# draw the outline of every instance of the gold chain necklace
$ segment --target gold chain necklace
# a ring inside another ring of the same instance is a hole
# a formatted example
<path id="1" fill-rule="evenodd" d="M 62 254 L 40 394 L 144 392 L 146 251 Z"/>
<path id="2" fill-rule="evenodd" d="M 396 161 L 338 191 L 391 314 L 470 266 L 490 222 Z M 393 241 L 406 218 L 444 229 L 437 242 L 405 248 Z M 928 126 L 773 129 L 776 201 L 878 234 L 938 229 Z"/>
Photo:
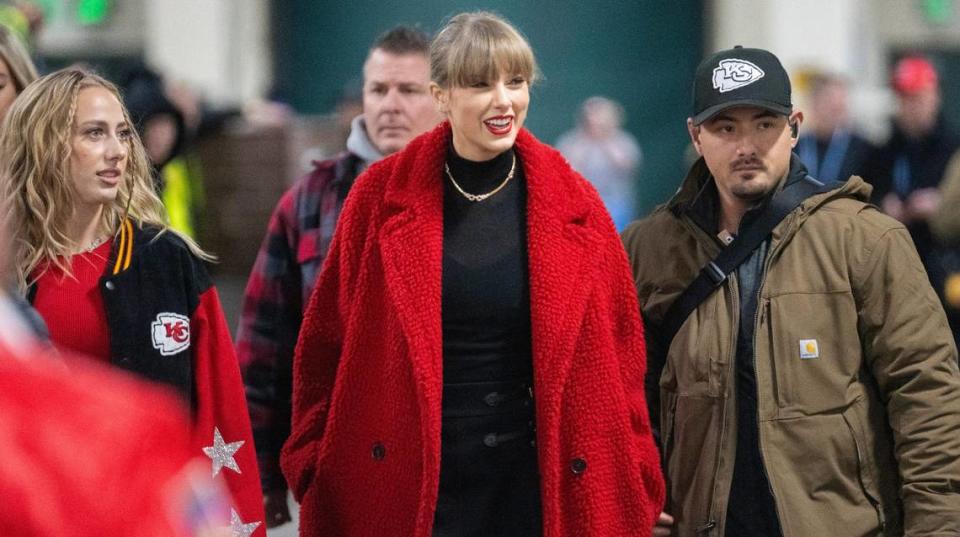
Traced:
<path id="1" fill-rule="evenodd" d="M 448 165 L 445 161 L 445 172 L 458 192 L 471 202 L 480 202 L 492 196 L 504 188 L 513 177 L 515 172 L 516 157 L 514 152 L 510 170 L 503 182 L 501 184 L 491 191 L 483 194 L 472 194 L 463 190 L 453 177 Z"/>

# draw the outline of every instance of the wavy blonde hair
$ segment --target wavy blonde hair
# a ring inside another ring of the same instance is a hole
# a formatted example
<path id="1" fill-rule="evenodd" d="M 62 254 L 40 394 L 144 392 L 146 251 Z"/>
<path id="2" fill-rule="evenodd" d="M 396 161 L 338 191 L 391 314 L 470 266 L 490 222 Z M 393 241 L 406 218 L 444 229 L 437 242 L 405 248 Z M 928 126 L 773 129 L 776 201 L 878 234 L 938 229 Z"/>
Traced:
<path id="1" fill-rule="evenodd" d="M 18 37 L 5 27 L 0 24 L 0 57 L 6 64 L 12 76 L 15 89 L 17 94 L 21 93 L 26 86 L 38 78 L 38 74 L 26 49 Z"/>
<path id="2" fill-rule="evenodd" d="M 117 98 L 132 133 L 128 142 L 127 166 L 114 201 L 103 206 L 100 225 L 102 232 L 117 233 L 123 219 L 129 217 L 139 226 L 150 225 L 175 234 L 201 259 L 212 260 L 194 241 L 169 228 L 165 208 L 155 192 L 148 158 L 116 86 L 102 77 L 82 69 L 68 68 L 46 75 L 27 87 L 8 111 L 4 130 L 0 135 L 0 185 L 6 210 L 7 229 L 11 232 L 11 259 L 19 290 L 24 293 L 51 263 L 70 275 L 69 259 L 79 248 L 67 230 L 77 194 L 68 173 L 78 94 L 83 88 L 103 87 Z"/>

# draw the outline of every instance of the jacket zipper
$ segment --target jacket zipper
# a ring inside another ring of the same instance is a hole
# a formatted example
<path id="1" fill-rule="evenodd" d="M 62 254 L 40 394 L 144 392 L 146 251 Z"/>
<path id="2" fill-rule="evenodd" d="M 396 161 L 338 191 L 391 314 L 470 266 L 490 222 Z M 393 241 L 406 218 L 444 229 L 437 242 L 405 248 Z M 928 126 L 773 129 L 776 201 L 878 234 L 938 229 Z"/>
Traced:
<path id="1" fill-rule="evenodd" d="M 725 396 L 720 417 L 721 427 L 716 456 L 716 466 L 714 471 L 712 492 L 708 503 L 711 511 L 706 522 L 694 530 L 698 534 L 708 532 L 717 526 L 717 518 L 716 513 L 719 511 L 715 505 L 719 483 L 719 476 L 721 465 L 721 456 L 727 432 L 726 424 L 729 407 L 728 398 Z M 728 351 L 729 363 L 734 365 L 737 339 L 736 335 L 739 329 L 739 315 L 733 315 L 732 335 Z M 739 311 L 739 302 L 735 273 L 728 278 L 729 283 L 725 290 L 730 292 L 734 311 Z"/>
<path id="2" fill-rule="evenodd" d="M 761 307 L 755 311 L 755 319 L 753 350 L 753 363 L 757 402 L 757 429 L 759 447 L 758 451 L 761 462 L 761 467 L 770 494 L 774 501 L 778 525 L 782 535 L 786 536 L 786 531 L 782 521 L 783 517 L 780 512 L 780 507 L 770 479 L 764 455 L 764 443 L 761 424 L 760 403 L 760 387 L 757 377 L 757 334 L 759 334 L 760 321 L 767 316 L 761 317 Z M 782 241 L 774 247 L 772 237 L 771 242 L 760 278 L 760 284 L 757 290 L 757 299 L 759 304 L 768 272 L 773 260 L 780 250 L 782 245 Z M 764 298 L 762 311 L 766 313 L 767 308 L 771 307 L 768 300 Z M 773 345 L 772 333 L 768 345 Z M 770 361 L 775 359 L 771 352 Z"/>

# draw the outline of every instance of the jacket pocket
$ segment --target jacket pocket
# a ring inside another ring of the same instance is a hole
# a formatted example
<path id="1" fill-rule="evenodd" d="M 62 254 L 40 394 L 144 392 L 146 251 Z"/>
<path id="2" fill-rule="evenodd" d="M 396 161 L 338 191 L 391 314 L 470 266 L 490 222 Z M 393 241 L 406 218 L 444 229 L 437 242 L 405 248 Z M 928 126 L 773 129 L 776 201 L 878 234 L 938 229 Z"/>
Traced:
<path id="1" fill-rule="evenodd" d="M 858 477 L 861 488 L 866 498 L 876 511 L 879 525 L 882 531 L 886 525 L 885 516 L 881 502 L 878 484 L 874 475 L 874 464 L 868 450 L 868 446 L 855 409 L 857 403 L 856 401 L 841 413 L 853 442 L 856 452 L 856 459 L 858 471 Z"/>
<path id="2" fill-rule="evenodd" d="M 772 384 L 772 388 L 777 407 L 781 408 L 785 407 L 788 401 L 792 399 L 792 395 L 789 391 L 791 387 L 791 377 L 778 369 L 783 369 L 784 364 L 780 363 L 778 368 L 778 360 L 783 360 L 774 342 L 777 342 L 775 321 L 772 314 L 771 299 L 763 298 L 759 307 L 760 323 L 759 330 L 764 330 L 772 352 L 768 355 L 772 357 L 770 361 Z M 754 352 L 757 359 L 762 355 L 758 352 Z"/>
<path id="3" fill-rule="evenodd" d="M 756 353 L 758 384 L 770 381 L 781 417 L 794 417 L 834 412 L 846 407 L 849 385 L 859 383 L 859 376 L 862 365 L 862 349 L 859 338 L 857 308 L 850 293 L 839 291 L 818 293 L 792 293 L 770 297 L 762 306 L 767 326 L 756 335 L 768 340 L 767 346 L 758 345 Z"/>
<path id="4" fill-rule="evenodd" d="M 670 345 L 667 362 L 675 379 L 678 394 L 700 396 L 707 395 L 718 396 L 720 383 L 716 376 L 724 369 L 714 366 L 724 352 L 724 343 L 728 338 L 722 336 L 723 327 L 718 325 L 718 297 L 712 295 L 693 312 L 679 330 Z"/>

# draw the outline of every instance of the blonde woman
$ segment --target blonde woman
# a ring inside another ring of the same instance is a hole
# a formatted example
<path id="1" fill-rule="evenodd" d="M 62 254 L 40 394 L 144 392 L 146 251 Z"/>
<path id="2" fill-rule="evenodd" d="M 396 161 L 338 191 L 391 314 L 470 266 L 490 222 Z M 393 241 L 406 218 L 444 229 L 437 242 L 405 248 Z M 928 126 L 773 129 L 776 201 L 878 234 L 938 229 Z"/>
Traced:
<path id="1" fill-rule="evenodd" d="M 645 355 L 639 310 L 627 260 L 611 220 L 596 192 L 558 154 L 522 128 L 530 105 L 530 87 L 538 71 L 527 41 L 507 21 L 487 13 L 466 13 L 453 17 L 431 44 L 432 94 L 448 121 L 372 167 L 353 186 L 317 286 L 307 308 L 295 359 L 292 431 L 281 460 L 287 480 L 301 504 L 301 535 L 507 536 L 650 535 L 663 501 L 663 485 L 643 394 Z"/>
<path id="2" fill-rule="evenodd" d="M 0 123 L 15 99 L 27 85 L 37 79 L 38 75 L 28 53 L 18 38 L 5 27 L 0 24 Z"/>
<path id="3" fill-rule="evenodd" d="M 145 153 L 114 85 L 100 77 L 78 69 L 66 69 L 46 76 L 27 87 L 11 107 L 0 140 L 0 174 L 12 236 L 12 255 L 18 286 L 30 299 L 48 325 L 52 341 L 63 348 L 80 352 L 175 389 L 190 406 L 193 418 L 193 437 L 197 455 L 209 457 L 213 475 L 224 475 L 235 501 L 233 525 L 253 530 L 263 519 L 257 468 L 239 371 L 216 291 L 203 265 L 206 255 L 193 242 L 168 229 L 163 208 L 153 189 Z M 261 527 L 253 535 L 265 536 Z M 147 449 L 164 449 L 160 446 L 143 446 Z"/>

